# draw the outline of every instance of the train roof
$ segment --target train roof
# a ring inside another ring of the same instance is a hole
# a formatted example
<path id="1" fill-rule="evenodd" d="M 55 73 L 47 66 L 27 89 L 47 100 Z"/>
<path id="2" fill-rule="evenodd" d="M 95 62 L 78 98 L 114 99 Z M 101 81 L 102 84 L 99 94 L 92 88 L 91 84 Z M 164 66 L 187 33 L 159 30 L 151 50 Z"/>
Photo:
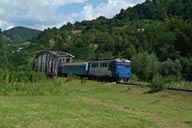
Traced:
<path id="1" fill-rule="evenodd" d="M 72 65 L 85 65 L 89 63 L 87 62 L 72 62 L 68 63 L 64 63 L 62 64 L 63 66 Z"/>
<path id="2" fill-rule="evenodd" d="M 89 61 L 90 62 L 99 62 L 112 61 L 122 62 L 122 61 L 126 62 L 130 62 L 131 61 L 127 59 L 115 58 L 113 59 L 100 59 Z"/>

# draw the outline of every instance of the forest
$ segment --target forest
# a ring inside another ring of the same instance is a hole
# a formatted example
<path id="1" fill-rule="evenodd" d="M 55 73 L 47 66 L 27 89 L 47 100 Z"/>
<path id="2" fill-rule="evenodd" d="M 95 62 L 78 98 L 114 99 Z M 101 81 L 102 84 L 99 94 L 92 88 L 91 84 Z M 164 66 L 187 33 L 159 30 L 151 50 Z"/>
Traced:
<path id="1" fill-rule="evenodd" d="M 138 80 L 149 81 L 156 79 L 165 79 L 169 81 L 192 81 L 192 0 L 146 0 L 143 4 L 138 4 L 134 7 L 130 7 L 125 10 L 122 9 L 119 14 L 110 19 L 101 16 L 95 20 L 72 23 L 68 23 L 60 28 L 47 28 L 36 37 L 30 40 L 30 42 L 19 52 L 12 52 L 13 48 L 5 41 L 3 32 L 0 30 L 0 71 L 32 71 L 33 59 L 36 54 L 41 51 L 46 50 L 63 51 L 68 52 L 74 55 L 78 61 L 83 61 L 101 58 L 114 58 L 114 57 L 130 59 L 132 63 L 132 76 L 137 78 Z M 11 43 L 11 46 L 16 44 L 19 45 L 23 45 L 23 41 L 19 42 Z"/>

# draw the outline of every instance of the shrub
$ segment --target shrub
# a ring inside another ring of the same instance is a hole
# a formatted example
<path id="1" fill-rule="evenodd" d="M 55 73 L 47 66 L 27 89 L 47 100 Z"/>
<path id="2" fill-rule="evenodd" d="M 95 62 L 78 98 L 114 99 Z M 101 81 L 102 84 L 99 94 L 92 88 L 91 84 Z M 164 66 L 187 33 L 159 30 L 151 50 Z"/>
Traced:
<path id="1" fill-rule="evenodd" d="M 162 77 L 158 75 L 154 77 L 149 86 L 151 90 L 149 91 L 152 92 L 156 92 L 164 90 L 166 86 L 166 82 L 165 78 Z"/>
<path id="2" fill-rule="evenodd" d="M 67 75 L 66 83 L 67 82 L 68 82 L 78 78 L 77 76 L 73 74 L 71 74 Z"/>
<path id="3" fill-rule="evenodd" d="M 82 76 L 81 80 L 81 84 L 86 83 L 87 79 L 88 78 L 83 78 Z"/>

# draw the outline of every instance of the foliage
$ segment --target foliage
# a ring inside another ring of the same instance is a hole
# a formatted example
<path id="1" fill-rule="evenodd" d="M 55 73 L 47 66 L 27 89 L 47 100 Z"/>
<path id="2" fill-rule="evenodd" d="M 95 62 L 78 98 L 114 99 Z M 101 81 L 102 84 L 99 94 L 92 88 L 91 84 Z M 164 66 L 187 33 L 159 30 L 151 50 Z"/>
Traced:
<path id="1" fill-rule="evenodd" d="M 171 59 L 167 59 L 167 60 L 161 63 L 160 68 L 160 74 L 162 74 L 164 76 L 174 75 L 175 76 L 180 76 L 181 75 L 182 67 L 181 62 L 180 64 L 179 60 L 172 61 Z"/>
<path id="2" fill-rule="evenodd" d="M 24 71 L 4 71 L 0 70 L 0 83 L 20 83 L 25 82 L 23 83 L 35 82 L 42 81 L 46 80 L 46 78 L 44 74 L 39 72 L 32 71 L 28 72 Z"/>
<path id="3" fill-rule="evenodd" d="M 29 40 L 38 36 L 41 32 L 42 31 L 37 30 L 24 27 L 14 27 L 14 28 L 4 31 L 3 34 L 7 37 L 13 42 L 15 43 L 17 42 L 21 42 Z"/>
<path id="4" fill-rule="evenodd" d="M 143 80 L 148 81 L 152 80 L 154 76 L 158 75 L 159 71 L 159 64 L 158 59 L 154 54 L 150 54 L 150 55 L 146 53 L 140 53 L 136 55 L 135 55 L 131 58 L 132 66 L 132 72 L 136 74 L 136 77 L 137 75 L 139 79 Z"/>
<path id="5" fill-rule="evenodd" d="M 67 82 L 69 82 L 74 80 L 79 77 L 77 77 L 77 76 L 73 74 L 71 74 L 67 75 L 66 83 Z"/>
<path id="6" fill-rule="evenodd" d="M 156 92 L 161 91 L 166 88 L 166 83 L 164 78 L 158 75 L 154 77 L 153 78 L 149 86 L 151 90 L 149 91 L 152 93 Z"/>

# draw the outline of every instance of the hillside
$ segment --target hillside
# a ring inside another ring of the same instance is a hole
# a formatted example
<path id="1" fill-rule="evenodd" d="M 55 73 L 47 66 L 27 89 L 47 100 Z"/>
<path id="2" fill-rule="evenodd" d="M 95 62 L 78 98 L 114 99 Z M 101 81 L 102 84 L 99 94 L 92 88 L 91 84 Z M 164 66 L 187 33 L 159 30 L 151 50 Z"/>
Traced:
<path id="1" fill-rule="evenodd" d="M 125 10 L 122 9 L 120 13 L 114 17 L 116 18 L 114 19 L 127 19 L 131 20 L 140 19 L 161 20 L 169 19 L 170 18 L 177 17 L 181 19 L 186 20 L 192 19 L 192 1 L 190 0 L 146 0 L 146 2 L 141 4 L 139 4 L 133 7 L 131 7 Z"/>
<path id="2" fill-rule="evenodd" d="M 20 27 L 15 27 L 10 29 L 3 32 L 4 36 L 7 36 L 4 38 L 8 38 L 11 42 L 21 42 L 29 40 L 38 36 L 41 32 L 42 31 L 34 29 L 18 26 Z"/>
<path id="3" fill-rule="evenodd" d="M 192 53 L 192 38 L 191 33 L 192 25 L 190 21 L 192 20 L 192 0 L 151 0 L 153 1 L 147 0 L 145 3 L 139 4 L 133 7 L 128 8 L 127 10 L 123 10 L 112 19 L 107 19 L 104 17 L 100 17 L 95 20 L 91 21 L 87 21 L 77 22 L 74 24 L 67 23 L 69 24 L 63 26 L 59 29 L 54 28 L 45 30 L 43 33 L 38 36 L 36 40 L 32 41 L 35 43 L 40 43 L 45 46 L 45 50 L 48 47 L 52 49 L 59 50 L 66 50 L 76 55 L 80 59 L 86 58 L 87 59 L 111 57 L 117 56 L 130 58 L 136 53 L 140 52 L 145 51 L 149 53 L 155 53 L 162 62 L 168 58 L 175 59 L 178 57 L 176 56 L 189 57 Z M 49 45 L 51 40 L 55 42 L 55 45 Z M 164 50 L 159 51 L 159 45 Z M 168 44 L 167 48 L 162 44 Z M 97 46 L 93 50 L 91 46 Z M 170 51 L 171 45 L 174 45 L 171 50 Z M 88 50 L 90 54 L 86 54 Z M 93 57 L 88 55 L 93 54 Z M 128 49 L 123 49 L 126 47 Z M 79 33 L 75 33 L 78 31 Z"/>

